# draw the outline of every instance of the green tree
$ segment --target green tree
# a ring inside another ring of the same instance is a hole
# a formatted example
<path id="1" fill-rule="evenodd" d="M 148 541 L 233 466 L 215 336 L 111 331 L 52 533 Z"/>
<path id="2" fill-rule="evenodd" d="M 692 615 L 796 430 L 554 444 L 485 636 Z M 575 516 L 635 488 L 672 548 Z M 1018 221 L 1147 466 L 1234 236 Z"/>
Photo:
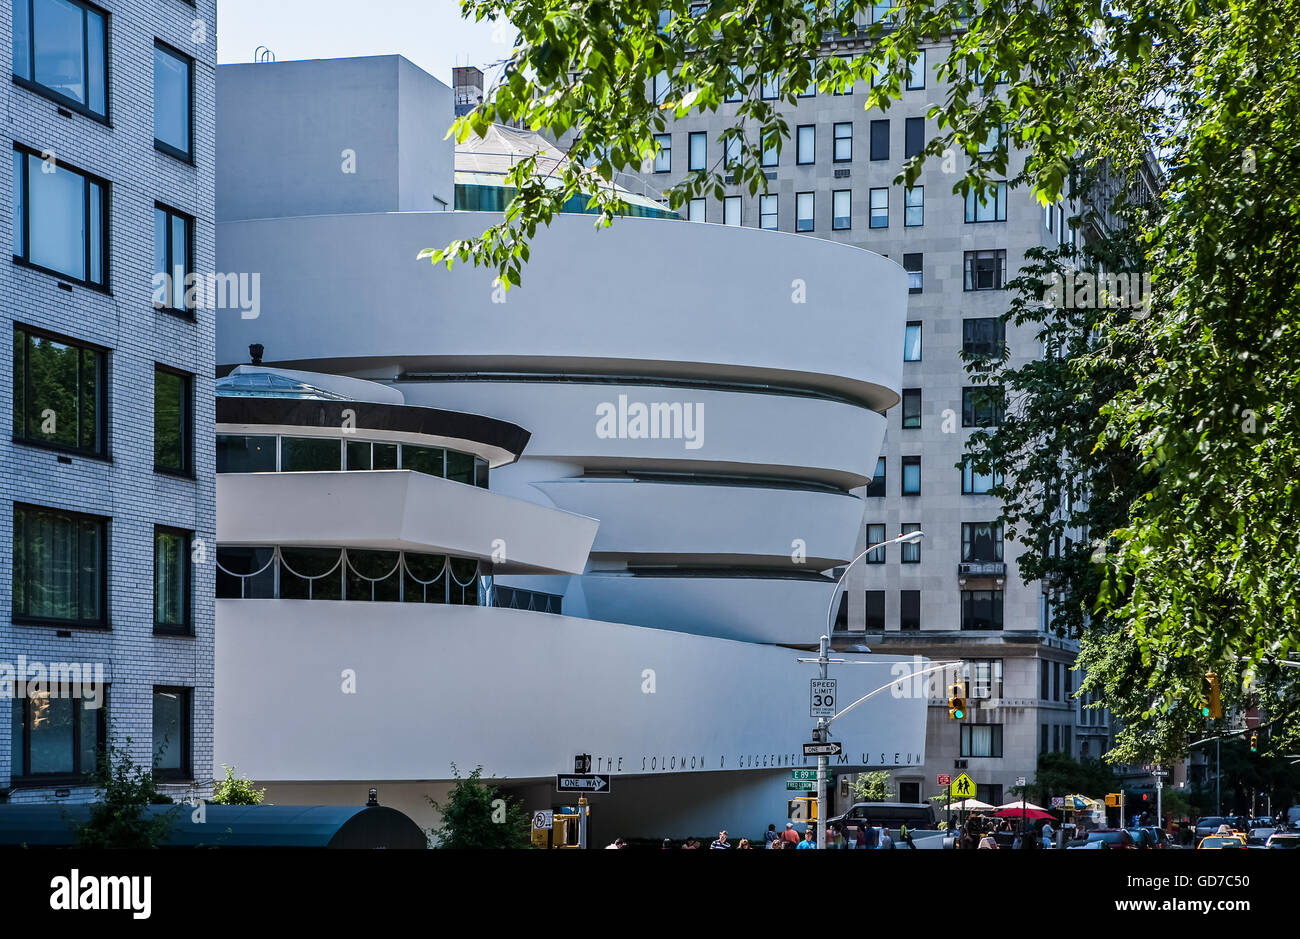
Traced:
<path id="1" fill-rule="evenodd" d="M 226 805 L 260 805 L 265 797 L 266 789 L 257 789 L 249 778 L 236 776 L 235 767 L 223 765 L 226 771 L 225 779 L 218 782 L 214 788 L 212 803 Z"/>
<path id="2" fill-rule="evenodd" d="M 858 773 L 854 784 L 853 795 L 855 802 L 886 802 L 892 799 L 894 795 L 891 774 L 885 771 Z"/>
<path id="3" fill-rule="evenodd" d="M 1051 4 L 1006 0 L 913 0 L 859 30 L 873 4 L 865 0 L 740 0 L 570 3 L 565 0 L 462 0 L 463 14 L 477 20 L 508 19 L 521 33 L 501 79 L 483 103 L 453 126 L 461 139 L 497 121 L 515 121 L 567 141 L 571 162 L 553 171 L 525 158 L 506 181 L 518 191 L 500 225 L 422 255 L 436 262 L 470 261 L 491 266 L 506 285 L 519 282 L 531 238 L 572 196 L 587 195 L 605 226 L 626 210 L 611 184 L 619 171 L 641 169 L 671 117 L 717 110 L 728 96 L 742 99 L 722 138 L 742 141 L 738 162 L 692 172 L 666 192 L 671 205 L 727 192 L 724 173 L 751 194 L 768 189 L 761 154 L 790 135 L 782 111 L 812 82 L 825 94 L 857 83 L 867 109 L 886 109 L 899 99 L 914 55 L 925 45 L 944 92 L 926 114 L 936 132 L 896 181 L 911 185 L 927 161 L 953 160 L 955 192 L 987 191 L 997 180 L 1030 188 L 1046 204 L 1065 193 L 1073 169 L 1104 170 L 1124 190 L 1151 174 L 1152 154 L 1159 158 L 1160 190 L 1133 232 L 1154 293 L 1141 318 L 1123 310 L 1093 324 L 1091 344 L 1075 358 L 1085 378 L 1064 401 L 1113 463 L 1089 464 L 1069 479 L 1114 500 L 1104 521 L 1067 555 L 1084 584 L 1067 616 L 1077 618 L 1090 685 L 1124 723 L 1113 756 L 1131 760 L 1171 754 L 1200 726 L 1201 678 L 1211 669 L 1220 676 L 1229 708 L 1259 698 L 1275 721 L 1279 748 L 1300 740 L 1300 676 L 1272 664 L 1300 647 L 1300 484 L 1300 436 L 1300 261 L 1300 151 L 1292 140 L 1300 105 L 1300 4 L 1270 0 L 1055 0 Z M 782 75 L 780 96 L 766 101 L 759 88 L 769 76 Z M 835 33 L 862 34 L 860 44 L 824 46 Z M 994 132 L 1018 153 L 1013 164 L 1006 146 L 982 147 Z M 662 100 L 649 92 L 658 74 L 668 77 Z"/>
<path id="4" fill-rule="evenodd" d="M 157 813 L 145 813 L 146 806 L 171 804 L 172 800 L 158 790 L 154 773 L 134 764 L 126 749 L 110 746 L 101 754 L 96 777 L 99 799 L 92 804 L 90 818 L 77 832 L 77 846 L 84 848 L 112 848 L 141 849 L 158 847 L 168 836 L 179 812 L 179 808 Z"/>
<path id="5" fill-rule="evenodd" d="M 441 817 L 440 824 L 430 832 L 434 847 L 444 849 L 494 849 L 527 848 L 531 846 L 531 817 L 523 806 L 481 779 L 482 767 L 476 767 L 466 779 L 461 777 L 456 765 L 452 763 L 452 771 L 455 781 L 445 803 L 440 803 L 427 796 L 428 802 Z"/>
<path id="6" fill-rule="evenodd" d="M 1048 807 L 1052 797 L 1079 794 L 1101 801 L 1106 793 L 1118 791 L 1119 782 L 1113 770 L 1105 763 L 1096 759 L 1076 760 L 1067 753 L 1053 752 L 1040 755 L 1033 781 L 1025 787 L 1026 800 Z M 1020 793 L 1019 787 L 1013 787 L 1012 791 L 1017 797 Z"/>

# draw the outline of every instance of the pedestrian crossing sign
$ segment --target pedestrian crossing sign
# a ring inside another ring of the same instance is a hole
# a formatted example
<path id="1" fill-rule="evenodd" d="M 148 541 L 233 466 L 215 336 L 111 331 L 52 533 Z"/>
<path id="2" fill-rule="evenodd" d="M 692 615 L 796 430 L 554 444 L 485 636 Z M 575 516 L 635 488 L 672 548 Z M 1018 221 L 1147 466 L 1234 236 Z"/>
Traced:
<path id="1" fill-rule="evenodd" d="M 963 773 L 954 778 L 950 785 L 950 793 L 951 797 L 961 800 L 974 797 L 976 792 L 976 787 L 970 777 Z"/>

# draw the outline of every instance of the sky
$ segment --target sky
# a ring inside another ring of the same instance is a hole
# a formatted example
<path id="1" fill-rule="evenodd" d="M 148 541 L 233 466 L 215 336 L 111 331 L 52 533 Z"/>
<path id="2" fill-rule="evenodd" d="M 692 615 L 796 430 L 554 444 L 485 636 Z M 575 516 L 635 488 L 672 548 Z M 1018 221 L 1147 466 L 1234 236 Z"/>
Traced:
<path id="1" fill-rule="evenodd" d="M 278 61 L 336 57 L 400 54 L 449 85 L 452 66 L 470 64 L 482 68 L 507 56 L 514 39 L 514 29 L 461 20 L 459 0 L 218 0 L 218 57 L 220 64 L 251 62 L 258 46 L 270 47 Z"/>

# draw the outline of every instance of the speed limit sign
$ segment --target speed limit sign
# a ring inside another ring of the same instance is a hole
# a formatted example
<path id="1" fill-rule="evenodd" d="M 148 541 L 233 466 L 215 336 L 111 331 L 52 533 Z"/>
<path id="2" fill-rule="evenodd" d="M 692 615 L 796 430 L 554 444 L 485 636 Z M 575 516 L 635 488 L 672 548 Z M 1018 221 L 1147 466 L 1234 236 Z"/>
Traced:
<path id="1" fill-rule="evenodd" d="M 824 717 L 834 717 L 837 694 L 837 679 L 812 679 L 810 683 L 810 716 L 815 718 Z"/>

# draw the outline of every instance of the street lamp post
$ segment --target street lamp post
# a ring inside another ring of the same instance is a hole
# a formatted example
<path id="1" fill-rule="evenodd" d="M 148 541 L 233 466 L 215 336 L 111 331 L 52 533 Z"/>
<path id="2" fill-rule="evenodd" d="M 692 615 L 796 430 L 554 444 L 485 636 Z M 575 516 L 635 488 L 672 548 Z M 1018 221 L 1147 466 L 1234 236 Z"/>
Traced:
<path id="1" fill-rule="evenodd" d="M 832 619 L 836 599 L 839 595 L 841 586 L 852 567 L 874 551 L 892 544 L 914 543 L 925 535 L 921 530 L 915 530 L 869 547 L 851 561 L 837 579 L 831 594 L 826 620 L 827 631 L 819 638 L 819 655 L 816 661 L 819 666 L 821 679 L 828 679 L 828 666 L 832 661 L 829 657 L 829 634 L 834 630 Z M 817 788 L 817 846 L 820 850 L 826 847 L 826 792 L 828 757 L 821 753 L 818 757 Z M 829 727 L 834 718 L 819 717 L 814 739 L 823 743 L 829 743 Z"/>

